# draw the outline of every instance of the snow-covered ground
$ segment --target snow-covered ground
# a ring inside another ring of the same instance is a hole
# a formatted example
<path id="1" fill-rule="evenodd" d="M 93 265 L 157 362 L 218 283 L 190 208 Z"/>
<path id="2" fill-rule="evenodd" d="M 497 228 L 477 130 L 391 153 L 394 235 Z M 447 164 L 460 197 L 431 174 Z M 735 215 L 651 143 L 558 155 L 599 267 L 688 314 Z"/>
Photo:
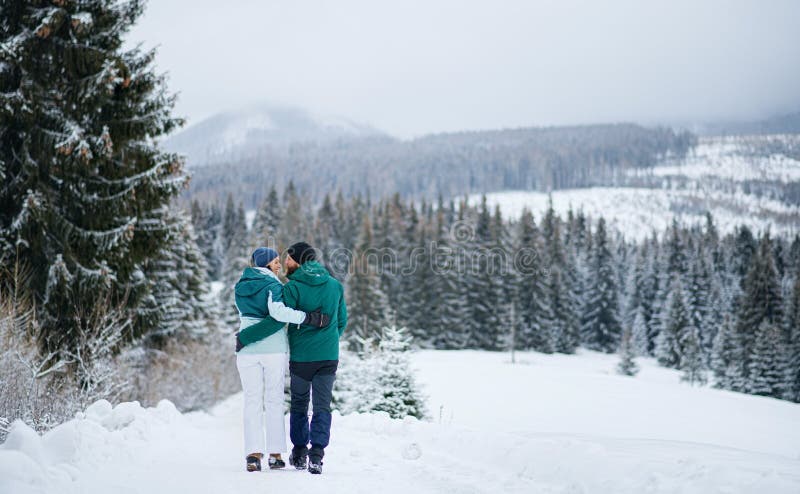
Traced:
<path id="1" fill-rule="evenodd" d="M 704 210 L 711 212 L 720 231 L 724 233 L 731 232 L 736 225 L 746 224 L 758 233 L 768 229 L 774 234 L 782 233 L 789 234 L 800 232 L 800 208 L 788 205 L 778 201 L 747 194 L 728 194 L 718 191 L 706 190 L 594 187 L 588 188 L 556 190 L 552 194 L 554 209 L 564 218 L 570 208 L 575 212 L 582 209 L 589 216 L 596 218 L 602 215 L 610 225 L 622 232 L 629 239 L 640 240 L 652 234 L 653 228 L 660 235 L 676 216 L 683 224 L 705 224 Z M 506 217 L 518 218 L 524 208 L 530 208 L 538 222 L 548 205 L 548 193 L 525 191 L 511 191 L 486 194 L 488 206 L 493 209 L 497 204 Z M 470 204 L 480 204 L 481 195 L 474 195 L 469 198 Z"/>
<path id="2" fill-rule="evenodd" d="M 702 138 L 695 149 L 683 160 L 658 166 L 644 172 L 637 170 L 631 170 L 631 174 L 645 173 L 660 177 L 675 176 L 682 176 L 693 179 L 721 178 L 739 182 L 750 180 L 778 181 L 784 183 L 800 181 L 800 161 L 776 152 L 757 155 L 751 152 L 750 144 L 767 145 L 771 143 L 800 147 L 800 135 L 770 135 L 768 136 L 751 136 L 744 138 L 736 136 Z"/>
<path id="3" fill-rule="evenodd" d="M 603 215 L 610 224 L 625 234 L 628 239 L 641 240 L 655 230 L 660 233 L 676 217 L 685 224 L 704 224 L 706 211 L 710 211 L 714 217 L 718 227 L 723 233 L 730 232 L 736 226 L 745 224 L 758 232 L 769 230 L 774 234 L 794 234 L 800 232 L 800 207 L 771 198 L 747 193 L 747 182 L 752 180 L 775 181 L 784 184 L 800 181 L 800 161 L 775 151 L 767 151 L 773 144 L 777 150 L 782 147 L 800 148 L 800 136 L 766 136 L 726 137 L 703 138 L 695 149 L 684 159 L 667 161 L 652 168 L 627 170 L 630 177 L 655 187 L 599 187 L 557 190 L 552 193 L 554 207 L 563 217 L 571 207 L 575 211 L 581 209 L 592 217 Z M 507 191 L 487 194 L 487 202 L 491 208 L 498 204 L 504 215 L 515 219 L 526 206 L 539 218 L 547 207 L 548 193 L 527 191 Z M 469 197 L 470 204 L 479 204 L 482 195 L 476 194 Z"/>
<path id="4" fill-rule="evenodd" d="M 800 493 L 800 405 L 682 384 L 677 373 L 645 360 L 641 374 L 633 379 L 613 373 L 617 357 L 586 352 L 578 356 L 518 354 L 519 363 L 511 365 L 507 354 L 466 351 L 458 352 L 424 351 L 412 358 L 428 395 L 432 421 L 392 420 L 381 414 L 336 417 L 322 477 L 287 469 L 257 474 L 243 472 L 240 395 L 233 396 L 207 413 L 180 414 L 166 401 L 149 410 L 130 403 L 113 407 L 100 401 L 77 418 L 40 437 L 18 422 L 0 450 L 0 493 L 186 492 L 213 493 L 316 491 L 334 493 L 518 492 L 523 493 Z"/>

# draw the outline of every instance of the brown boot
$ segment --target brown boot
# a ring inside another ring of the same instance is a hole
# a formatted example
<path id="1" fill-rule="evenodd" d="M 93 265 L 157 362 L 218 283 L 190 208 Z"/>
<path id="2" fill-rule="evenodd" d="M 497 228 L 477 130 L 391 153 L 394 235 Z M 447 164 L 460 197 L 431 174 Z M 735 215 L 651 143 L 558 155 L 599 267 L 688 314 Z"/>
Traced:
<path id="1" fill-rule="evenodd" d="M 258 453 L 254 453 L 247 456 L 246 459 L 246 468 L 248 472 L 261 471 L 261 460 L 264 454 Z"/>

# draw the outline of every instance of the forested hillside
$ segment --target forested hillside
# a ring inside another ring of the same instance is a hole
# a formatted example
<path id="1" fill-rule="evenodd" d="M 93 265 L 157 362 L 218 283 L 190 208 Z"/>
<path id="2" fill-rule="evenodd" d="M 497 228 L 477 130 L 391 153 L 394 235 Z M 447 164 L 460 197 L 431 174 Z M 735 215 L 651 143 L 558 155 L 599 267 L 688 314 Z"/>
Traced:
<path id="1" fill-rule="evenodd" d="M 433 135 L 409 141 L 401 141 L 386 137 L 369 137 L 325 143 L 298 143 L 288 146 L 270 146 L 266 141 L 261 148 L 246 155 L 233 155 L 217 163 L 192 170 L 192 185 L 184 197 L 206 201 L 221 201 L 230 192 L 248 209 L 256 208 L 272 185 L 282 189 L 291 180 L 300 191 L 341 190 L 344 195 L 367 194 L 377 197 L 398 193 L 405 197 L 453 197 L 461 194 L 512 189 L 542 190 L 616 183 L 618 175 L 626 169 L 651 167 L 667 157 L 683 157 L 697 142 L 693 135 L 664 128 L 648 128 L 630 124 L 532 128 Z"/>

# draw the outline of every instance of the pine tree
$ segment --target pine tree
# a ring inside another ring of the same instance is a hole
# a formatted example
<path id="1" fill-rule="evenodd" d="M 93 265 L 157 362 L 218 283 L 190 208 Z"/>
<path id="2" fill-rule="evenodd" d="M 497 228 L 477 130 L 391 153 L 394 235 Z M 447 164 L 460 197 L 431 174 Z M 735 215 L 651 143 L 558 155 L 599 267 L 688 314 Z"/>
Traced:
<path id="1" fill-rule="evenodd" d="M 661 317 L 663 325 L 657 341 L 656 350 L 656 358 L 660 364 L 669 367 L 679 367 L 683 357 L 681 343 L 686 333 L 692 325 L 689 311 L 686 305 L 682 283 L 676 275 L 672 281 L 666 304 L 664 308 L 665 314 Z"/>
<path id="2" fill-rule="evenodd" d="M 605 220 L 601 217 L 598 223 L 597 230 L 595 235 L 590 270 L 588 294 L 583 311 L 581 329 L 584 343 L 589 349 L 611 353 L 618 348 L 622 330 L 618 313 L 619 309 L 617 279 L 613 267 L 614 263 L 610 249 L 605 226 Z"/>
<path id="3" fill-rule="evenodd" d="M 159 256 L 147 262 L 144 272 L 153 283 L 152 297 L 148 297 L 143 306 L 152 310 L 159 321 L 158 328 L 149 333 L 148 346 L 159 346 L 169 337 L 200 338 L 210 333 L 214 328 L 212 322 L 219 317 L 217 305 L 211 300 L 207 300 L 208 286 L 205 280 L 206 265 L 197 245 L 193 227 L 188 217 L 182 211 L 176 211 L 174 238 L 170 240 L 173 248 L 160 250 Z"/>
<path id="4" fill-rule="evenodd" d="M 649 355 L 648 348 L 649 343 L 648 338 L 648 332 L 644 316 L 644 312 L 641 305 L 636 312 L 631 326 L 632 344 L 636 355 L 643 356 Z"/>
<path id="5" fill-rule="evenodd" d="M 620 360 L 617 369 L 620 374 L 629 376 L 633 376 L 637 374 L 639 370 L 634 358 L 635 356 L 632 334 L 629 329 L 625 329 L 622 335 L 620 349 L 619 348 Z"/>
<path id="6" fill-rule="evenodd" d="M 692 385 L 697 384 L 705 384 L 707 380 L 704 368 L 705 368 L 699 333 L 698 329 L 690 323 L 690 326 L 683 332 L 680 344 L 682 354 L 681 355 L 680 367 L 683 372 L 680 380 L 687 382 Z"/>
<path id="7" fill-rule="evenodd" d="M 439 305 L 430 316 L 434 318 L 432 332 L 432 344 L 435 349 L 456 349 L 465 348 L 469 343 L 469 336 L 464 319 L 465 314 L 469 313 L 467 302 L 468 294 L 465 289 L 465 285 L 461 281 L 461 276 L 465 271 L 464 259 L 460 257 L 460 252 L 452 247 L 453 243 L 449 233 L 446 221 L 447 212 L 439 208 L 437 215 L 437 226 L 436 249 L 431 253 L 432 285 L 431 289 L 437 293 Z"/>
<path id="8" fill-rule="evenodd" d="M 574 296 L 573 279 L 568 272 L 567 261 L 561 239 L 561 229 L 560 220 L 555 213 L 552 202 L 552 196 L 550 196 L 548 209 L 543 222 L 543 228 L 549 273 L 547 280 L 547 294 L 549 298 L 548 303 L 552 318 L 550 326 L 551 337 L 555 351 L 569 354 L 574 353 L 580 342 L 580 329 L 578 309 Z"/>
<path id="9" fill-rule="evenodd" d="M 31 289 L 43 301 L 41 344 L 51 349 L 69 349 L 78 343 L 81 327 L 91 323 L 86 318 L 88 310 L 104 292 L 110 292 L 110 304 L 116 307 L 124 300 L 126 316 L 135 322 L 132 338 L 152 330 L 160 321 L 146 314 L 142 304 L 153 293 L 153 282 L 144 275 L 144 265 L 169 246 L 174 227 L 168 205 L 187 184 L 181 157 L 158 149 L 157 140 L 183 123 L 170 115 L 175 99 L 166 92 L 165 77 L 154 72 L 155 51 L 123 50 L 122 38 L 143 11 L 143 2 L 26 2 L 19 0 L 0 1 L 0 130 L 0 160 L 4 181 L 0 196 L 0 259 L 19 255 L 19 260 L 32 268 Z"/>
<path id="10" fill-rule="evenodd" d="M 503 349 L 503 335 L 507 332 L 509 307 L 504 298 L 506 269 L 503 263 L 505 254 L 504 245 L 504 230 L 499 210 L 495 210 L 494 216 L 490 215 L 484 198 L 476 229 L 477 251 L 475 250 L 478 279 L 475 288 L 473 310 L 474 326 L 471 339 L 473 347 L 482 349 L 495 351 Z"/>
<path id="11" fill-rule="evenodd" d="M 785 398 L 796 402 L 800 402 L 800 265 L 798 265 L 792 292 L 792 297 L 789 304 L 786 317 L 787 331 L 789 335 L 788 343 L 786 346 L 787 351 L 786 362 L 787 369 L 784 388 L 785 392 Z"/>
<path id="12" fill-rule="evenodd" d="M 749 361 L 749 374 L 748 393 L 779 398 L 783 397 L 786 371 L 786 364 L 781 330 L 779 326 L 765 319 L 759 326 L 752 355 Z"/>
<path id="13" fill-rule="evenodd" d="M 736 383 L 740 382 L 743 377 L 740 371 L 740 363 L 742 358 L 741 351 L 741 346 L 736 340 L 733 317 L 729 315 L 725 315 L 715 337 L 712 350 L 710 364 L 714 377 L 714 386 L 723 389 L 737 389 Z"/>
<path id="14" fill-rule="evenodd" d="M 520 218 L 516 243 L 517 247 L 516 263 L 518 284 L 515 295 L 516 301 L 515 313 L 518 324 L 515 332 L 516 336 L 516 344 L 518 349 L 534 349 L 545 352 L 554 352 L 549 335 L 549 322 L 551 318 L 547 294 L 548 273 L 543 269 L 541 254 L 543 250 L 539 232 L 534 222 L 533 216 L 529 210 L 524 209 Z"/>
<path id="15" fill-rule="evenodd" d="M 778 279 L 772 256 L 771 240 L 768 235 L 764 235 L 759 242 L 758 251 L 752 259 L 752 265 L 748 271 L 743 283 L 743 293 L 739 306 L 738 318 L 736 326 L 737 343 L 741 345 L 740 351 L 745 391 L 751 389 L 753 384 L 750 374 L 752 367 L 751 362 L 755 351 L 757 335 L 761 332 L 759 328 L 765 321 L 771 325 L 778 326 L 783 322 L 782 303 Z M 764 387 L 758 384 L 759 389 Z"/>
<path id="16" fill-rule="evenodd" d="M 421 419 L 426 416 L 425 401 L 420 392 L 409 361 L 408 352 L 411 339 L 407 336 L 405 328 L 388 327 L 383 329 L 379 346 L 380 350 L 377 356 L 378 362 L 376 373 L 376 385 L 377 395 L 371 406 L 369 411 L 380 411 L 387 412 L 392 418 L 401 419 L 407 416 L 415 417 Z"/>
<path id="17" fill-rule="evenodd" d="M 372 230 L 369 218 L 365 218 L 359 243 L 360 249 L 355 253 L 351 268 L 351 273 L 346 284 L 349 324 L 352 337 L 348 337 L 352 351 L 363 351 L 361 340 L 372 338 L 379 339 L 381 328 L 389 325 L 391 316 L 387 299 L 380 285 L 380 279 L 375 268 L 366 250 L 372 242 Z"/>
<path id="18" fill-rule="evenodd" d="M 277 244 L 277 234 L 280 223 L 283 208 L 280 202 L 274 183 L 273 182 L 267 195 L 259 207 L 254 220 L 252 229 L 253 235 L 253 239 L 252 244 L 276 248 Z"/>

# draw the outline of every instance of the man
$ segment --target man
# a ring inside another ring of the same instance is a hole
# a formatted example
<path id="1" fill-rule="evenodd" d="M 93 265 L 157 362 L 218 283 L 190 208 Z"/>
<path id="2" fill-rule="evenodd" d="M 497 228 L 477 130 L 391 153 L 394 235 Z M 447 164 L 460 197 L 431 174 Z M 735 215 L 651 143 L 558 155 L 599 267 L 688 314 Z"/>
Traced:
<path id="1" fill-rule="evenodd" d="M 330 315 L 330 321 L 327 326 L 320 328 L 304 324 L 291 324 L 288 332 L 290 351 L 291 406 L 290 411 L 290 437 L 294 447 L 288 461 L 299 470 L 307 469 L 313 474 L 321 474 L 324 451 L 330 441 L 331 411 L 330 406 L 335 375 L 338 366 L 339 340 L 346 326 L 347 314 L 342 285 L 317 261 L 314 248 L 305 242 L 299 242 L 289 247 L 285 265 L 289 280 L 284 287 L 284 302 L 286 306 L 309 312 L 318 311 Z M 308 414 L 309 392 L 313 398 L 313 415 L 309 426 Z"/>

